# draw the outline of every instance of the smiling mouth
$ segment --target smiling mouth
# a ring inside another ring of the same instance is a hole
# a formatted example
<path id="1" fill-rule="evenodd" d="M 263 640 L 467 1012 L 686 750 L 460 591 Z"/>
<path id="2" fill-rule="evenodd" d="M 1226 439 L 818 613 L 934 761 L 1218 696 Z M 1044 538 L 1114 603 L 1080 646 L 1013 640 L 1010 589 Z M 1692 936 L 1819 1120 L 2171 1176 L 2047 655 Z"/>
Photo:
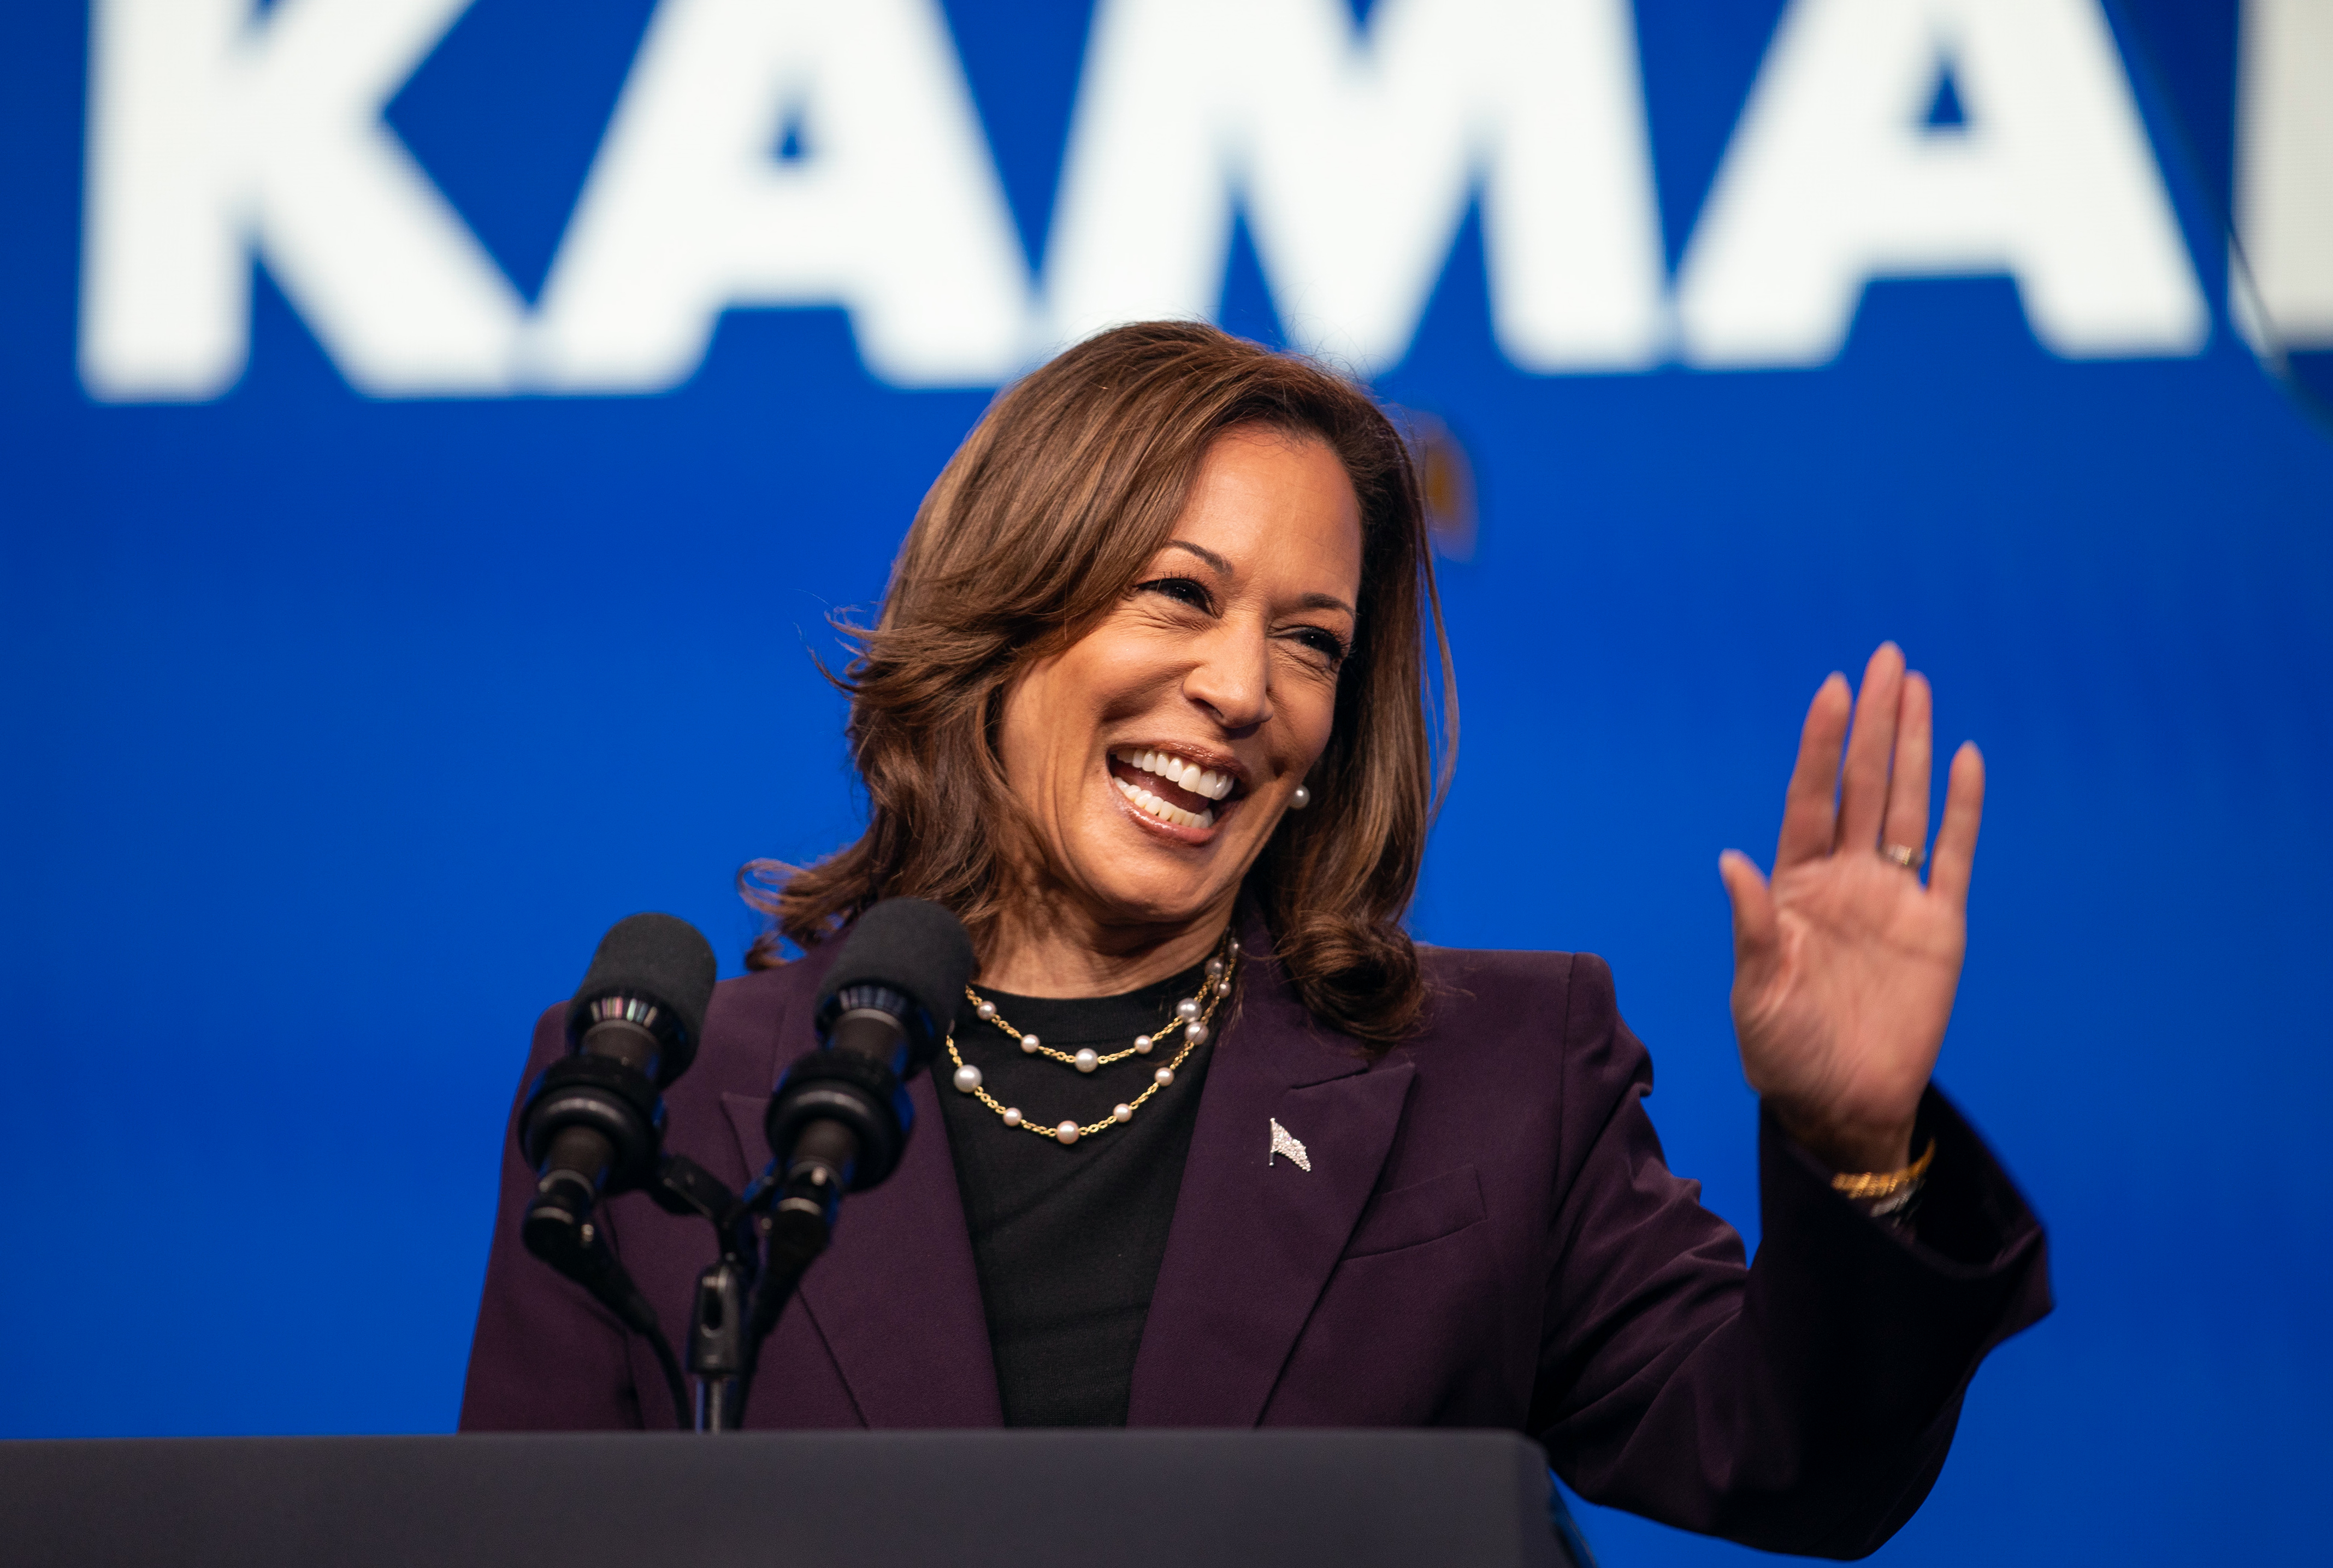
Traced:
<path id="1" fill-rule="evenodd" d="M 1108 763 L 1114 785 L 1135 809 L 1162 824 L 1194 831 L 1211 830 L 1222 811 L 1235 804 L 1240 784 L 1233 774 L 1213 770 L 1170 752 L 1151 748 L 1124 748 L 1111 751 Z"/>

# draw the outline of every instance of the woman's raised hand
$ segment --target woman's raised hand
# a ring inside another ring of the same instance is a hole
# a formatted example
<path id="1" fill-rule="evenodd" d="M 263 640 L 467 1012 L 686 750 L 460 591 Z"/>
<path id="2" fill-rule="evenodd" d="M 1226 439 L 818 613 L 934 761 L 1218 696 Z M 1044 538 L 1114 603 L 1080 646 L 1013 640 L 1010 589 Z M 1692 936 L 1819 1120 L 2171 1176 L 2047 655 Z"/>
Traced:
<path id="1" fill-rule="evenodd" d="M 1771 884 L 1740 851 L 1725 851 L 1719 866 L 1733 904 L 1736 971 L 1731 1002 L 1746 1077 L 1789 1133 L 1839 1171 L 1887 1171 L 1909 1163 L 1914 1120 L 1949 1019 L 1966 943 L 1965 904 L 1983 803 L 1984 766 L 1974 744 L 1963 744 L 1951 762 L 1943 817 L 1923 884 L 1916 855 L 1926 840 L 1933 751 L 1931 689 L 1891 642 L 1874 653 L 1854 701 L 1843 676 L 1830 675 L 1811 702 L 1788 793 Z"/>

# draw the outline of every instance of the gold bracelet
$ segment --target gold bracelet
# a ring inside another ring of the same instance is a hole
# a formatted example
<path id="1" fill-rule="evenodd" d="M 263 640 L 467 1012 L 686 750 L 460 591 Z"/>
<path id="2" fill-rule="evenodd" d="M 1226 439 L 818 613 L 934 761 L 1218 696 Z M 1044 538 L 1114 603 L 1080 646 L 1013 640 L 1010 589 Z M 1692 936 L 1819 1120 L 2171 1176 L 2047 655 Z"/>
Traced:
<path id="1" fill-rule="evenodd" d="M 1831 1177 L 1830 1184 L 1834 1190 L 1851 1199 L 1871 1199 L 1889 1196 L 1920 1181 L 1932 1164 L 1936 1150 L 1935 1139 L 1932 1138 L 1926 1149 L 1913 1163 L 1896 1171 L 1885 1173 L 1838 1173 Z"/>

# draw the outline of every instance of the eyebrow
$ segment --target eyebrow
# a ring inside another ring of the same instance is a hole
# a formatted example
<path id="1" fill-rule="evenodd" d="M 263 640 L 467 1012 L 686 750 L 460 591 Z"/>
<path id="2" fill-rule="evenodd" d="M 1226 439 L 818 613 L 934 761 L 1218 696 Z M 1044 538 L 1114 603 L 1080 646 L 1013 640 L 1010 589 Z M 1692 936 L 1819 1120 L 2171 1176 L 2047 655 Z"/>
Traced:
<path id="1" fill-rule="evenodd" d="M 1234 575 L 1232 562 L 1215 552 L 1191 542 L 1177 539 L 1168 540 L 1166 547 L 1182 550 L 1198 558 L 1218 572 L 1226 576 Z"/>
<path id="2" fill-rule="evenodd" d="M 1223 576 L 1233 577 L 1236 575 L 1232 563 L 1221 555 L 1190 541 L 1176 539 L 1166 541 L 1166 548 L 1181 550 L 1197 558 Z M 1358 612 L 1344 601 L 1331 595 L 1314 593 L 1303 596 L 1299 602 L 1302 607 L 1338 610 L 1358 620 Z"/>

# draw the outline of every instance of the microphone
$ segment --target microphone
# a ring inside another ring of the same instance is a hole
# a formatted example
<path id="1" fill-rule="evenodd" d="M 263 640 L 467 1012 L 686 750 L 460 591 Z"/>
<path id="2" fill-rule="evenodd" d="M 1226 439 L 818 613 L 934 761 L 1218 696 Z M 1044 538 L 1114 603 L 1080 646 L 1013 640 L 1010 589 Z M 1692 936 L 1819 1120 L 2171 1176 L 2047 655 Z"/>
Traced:
<path id="1" fill-rule="evenodd" d="M 671 915 L 641 913 L 619 922 L 604 937 L 566 1013 L 570 1055 L 545 1069 L 530 1090 L 519 1125 L 520 1144 L 539 1180 L 521 1232 L 527 1249 L 580 1280 L 600 1255 L 613 1265 L 590 1219 L 598 1199 L 645 1187 L 656 1179 L 664 1115 L 659 1092 L 682 1076 L 695 1058 L 718 965 L 711 945 L 692 925 Z"/>
<path id="2" fill-rule="evenodd" d="M 862 1191 L 882 1182 L 896 1170 L 912 1128 L 913 1113 L 905 1085 L 936 1056 L 976 966 L 969 938 L 959 920 L 937 904 L 917 898 L 895 898 L 873 904 L 856 923 L 820 988 L 814 1021 L 822 1048 L 796 1061 L 782 1077 L 765 1114 L 764 1129 L 773 1155 L 772 1173 L 791 1191 L 810 1188 L 824 1194 L 828 1210 L 842 1190 Z"/>
<path id="3" fill-rule="evenodd" d="M 936 1056 L 976 966 L 968 934 L 954 914 L 927 900 L 898 898 L 878 903 L 859 916 L 824 979 L 813 1018 L 821 1047 L 791 1065 L 773 1093 L 763 1123 L 773 1161 L 751 1198 L 763 1213 L 764 1263 L 753 1301 L 735 1408 L 741 1413 L 759 1351 L 810 1264 L 827 1248 L 841 1193 L 874 1188 L 896 1171 L 912 1129 L 913 1113 L 905 1083 Z"/>

